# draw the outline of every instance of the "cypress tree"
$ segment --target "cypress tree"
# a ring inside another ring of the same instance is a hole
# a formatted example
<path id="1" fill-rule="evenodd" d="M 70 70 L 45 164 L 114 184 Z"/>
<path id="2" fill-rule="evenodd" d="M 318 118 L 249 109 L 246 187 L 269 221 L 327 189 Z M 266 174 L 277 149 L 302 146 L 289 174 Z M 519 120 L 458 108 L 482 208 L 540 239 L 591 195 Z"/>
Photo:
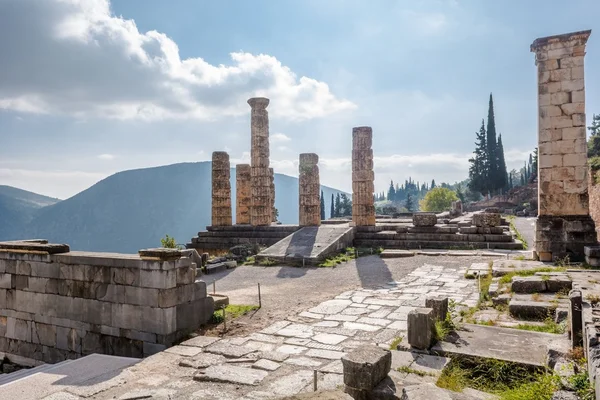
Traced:
<path id="1" fill-rule="evenodd" d="M 501 187 L 502 177 L 498 173 L 497 157 L 496 156 L 497 152 L 496 150 L 497 142 L 495 120 L 493 106 L 493 98 L 490 92 L 488 113 L 487 130 L 487 141 L 488 179 L 490 186 L 490 194 L 493 194 L 497 189 Z"/>
<path id="2" fill-rule="evenodd" d="M 470 191 L 482 193 L 484 196 L 487 194 L 489 186 L 488 172 L 487 153 L 487 151 L 485 123 L 483 119 L 479 132 L 476 133 L 476 146 L 473 158 L 469 159 L 470 164 L 469 171 L 469 182 L 468 187 Z"/>
<path id="3" fill-rule="evenodd" d="M 394 201 L 395 199 L 395 193 L 396 195 L 395 188 L 393 182 L 394 181 L 391 181 L 390 186 L 388 190 L 387 199 L 389 201 Z"/>
<path id="4" fill-rule="evenodd" d="M 506 190 L 508 187 L 508 179 L 505 160 L 501 134 L 498 136 L 497 149 L 497 163 L 498 185 L 498 189 Z"/>
<path id="5" fill-rule="evenodd" d="M 334 198 L 334 194 L 332 192 L 331 197 L 330 215 L 330 218 L 334 218 L 335 216 L 335 211 L 334 202 L 335 202 Z"/>
<path id="6" fill-rule="evenodd" d="M 325 203 L 323 191 L 321 189 L 320 202 L 320 216 L 321 220 L 325 220 L 326 219 L 325 212 Z"/>
<path id="7" fill-rule="evenodd" d="M 341 213 L 342 212 L 341 207 L 341 200 L 340 193 L 338 192 L 336 197 L 335 204 L 335 217 L 340 217 L 342 216 Z"/>
<path id="8" fill-rule="evenodd" d="M 435 188 L 436 186 L 435 181 L 436 180 L 432 179 L 431 185 L 429 189 L 430 190 Z"/>
<path id="9" fill-rule="evenodd" d="M 408 193 L 406 198 L 405 207 L 409 212 L 412 212 L 414 208 L 414 203 L 412 197 L 410 193 Z"/>
<path id="10" fill-rule="evenodd" d="M 538 171 L 538 149 L 537 147 L 534 149 L 534 153 L 532 163 L 532 170 L 531 172 L 533 176 L 537 177 Z"/>

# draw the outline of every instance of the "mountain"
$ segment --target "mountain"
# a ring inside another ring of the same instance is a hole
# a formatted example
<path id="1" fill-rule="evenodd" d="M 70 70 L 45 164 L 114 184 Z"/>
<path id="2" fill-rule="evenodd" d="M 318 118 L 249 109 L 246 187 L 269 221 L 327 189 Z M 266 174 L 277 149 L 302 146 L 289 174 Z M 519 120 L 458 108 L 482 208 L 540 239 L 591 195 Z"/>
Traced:
<path id="1" fill-rule="evenodd" d="M 0 185 L 0 238 L 9 236 L 12 233 L 21 229 L 33 219 L 37 211 L 44 207 L 55 204 L 61 200 L 52 198 L 13 187 Z"/>
<path id="2" fill-rule="evenodd" d="M 176 239 L 177 243 L 184 244 L 211 223 L 211 162 L 183 163 L 151 168 L 123 171 L 106 178 L 84 191 L 68 199 L 36 210 L 33 217 L 7 234 L 0 234 L 0 240 L 31 238 L 43 238 L 53 242 L 69 244 L 73 250 L 100 251 L 134 253 L 143 248 L 160 246 L 160 239 L 168 234 Z M 298 178 L 275 173 L 276 201 L 275 205 L 279 212 L 279 220 L 283 223 L 298 223 Z M 323 186 L 327 214 L 330 207 L 331 194 L 339 191 Z M 235 219 L 235 169 L 231 169 L 233 215 Z M 0 213 L 0 225 L 5 217 Z"/>

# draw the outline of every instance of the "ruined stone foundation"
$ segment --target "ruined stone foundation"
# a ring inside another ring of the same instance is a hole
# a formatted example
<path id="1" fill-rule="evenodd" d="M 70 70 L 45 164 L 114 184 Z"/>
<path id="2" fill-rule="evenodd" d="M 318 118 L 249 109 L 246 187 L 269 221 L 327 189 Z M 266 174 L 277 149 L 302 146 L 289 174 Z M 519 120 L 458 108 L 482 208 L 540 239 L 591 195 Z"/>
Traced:
<path id="1" fill-rule="evenodd" d="M 595 224 L 593 220 L 590 216 L 577 216 L 539 216 L 536 222 L 535 243 L 536 249 L 541 261 L 552 261 L 569 257 L 569 261 L 584 261 L 584 247 L 597 244 L 596 235 Z M 552 256 L 545 257 L 548 252 Z"/>

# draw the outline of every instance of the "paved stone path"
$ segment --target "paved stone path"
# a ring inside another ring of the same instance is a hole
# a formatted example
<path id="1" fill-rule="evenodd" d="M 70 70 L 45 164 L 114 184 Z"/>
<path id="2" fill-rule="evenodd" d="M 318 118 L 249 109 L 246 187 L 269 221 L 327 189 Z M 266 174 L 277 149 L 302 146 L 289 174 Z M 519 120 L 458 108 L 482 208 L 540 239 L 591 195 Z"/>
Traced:
<path id="1" fill-rule="evenodd" d="M 444 295 L 466 306 L 474 306 L 478 300 L 476 281 L 463 279 L 464 269 L 425 264 L 397 281 L 392 281 L 375 288 L 348 291 L 295 315 L 276 321 L 260 331 L 245 336 L 222 339 L 211 337 L 197 337 L 148 358 L 103 382 L 93 399 L 128 398 L 141 398 L 140 394 L 153 394 L 152 398 L 203 399 L 242 399 L 249 400 L 278 398 L 312 390 L 314 369 L 317 371 L 319 389 L 334 389 L 343 384 L 341 358 L 345 353 L 362 344 L 371 343 L 387 348 L 396 337 L 406 336 L 407 316 L 412 309 L 424 306 L 426 295 Z M 68 387 L 64 392 L 72 392 Z"/>

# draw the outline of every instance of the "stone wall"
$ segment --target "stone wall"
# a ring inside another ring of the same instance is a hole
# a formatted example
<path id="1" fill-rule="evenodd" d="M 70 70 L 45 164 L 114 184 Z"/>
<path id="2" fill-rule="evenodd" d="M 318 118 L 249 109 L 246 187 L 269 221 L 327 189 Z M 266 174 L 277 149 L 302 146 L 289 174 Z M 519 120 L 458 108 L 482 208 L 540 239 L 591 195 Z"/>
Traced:
<path id="1" fill-rule="evenodd" d="M 181 252 L 173 249 L 160 249 L 141 251 L 139 255 L 78 252 L 70 252 L 67 245 L 53 245 L 42 242 L 22 242 L 0 243 L 0 352 L 30 361 L 53 363 L 94 353 L 140 358 L 161 351 L 209 320 L 214 308 L 213 298 L 207 297 L 206 284 L 196 280 L 196 265 L 189 258 L 181 257 Z"/>

